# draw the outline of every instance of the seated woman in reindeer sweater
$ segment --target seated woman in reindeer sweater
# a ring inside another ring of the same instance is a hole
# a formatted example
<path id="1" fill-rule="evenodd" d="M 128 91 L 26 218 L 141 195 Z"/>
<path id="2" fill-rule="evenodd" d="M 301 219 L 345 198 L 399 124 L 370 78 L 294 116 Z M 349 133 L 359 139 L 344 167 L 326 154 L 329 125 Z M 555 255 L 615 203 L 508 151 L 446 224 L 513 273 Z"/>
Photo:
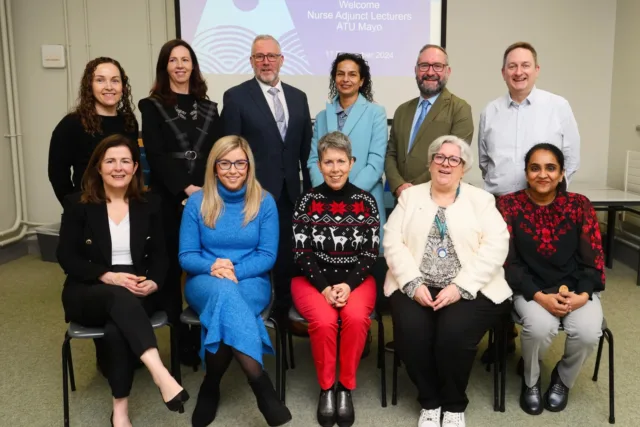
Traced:
<path id="1" fill-rule="evenodd" d="M 348 176 L 356 160 L 352 155 L 351 142 L 347 136 L 337 131 L 326 134 L 318 143 L 318 165 L 325 182 L 303 194 L 297 202 L 293 218 L 294 258 L 305 276 L 292 279 L 291 291 L 294 305 L 303 317 L 308 321 L 312 352 L 321 389 L 317 415 L 320 426 L 332 426 L 336 422 L 341 426 L 351 426 L 356 419 L 350 394 L 356 385 L 356 373 L 371 321 L 369 317 L 375 306 L 376 294 L 376 282 L 369 273 L 378 256 L 380 240 L 379 233 L 380 224 L 376 201 L 371 194 L 349 183 Z M 338 320 L 341 317 L 340 374 L 339 383 L 335 385 Z"/>

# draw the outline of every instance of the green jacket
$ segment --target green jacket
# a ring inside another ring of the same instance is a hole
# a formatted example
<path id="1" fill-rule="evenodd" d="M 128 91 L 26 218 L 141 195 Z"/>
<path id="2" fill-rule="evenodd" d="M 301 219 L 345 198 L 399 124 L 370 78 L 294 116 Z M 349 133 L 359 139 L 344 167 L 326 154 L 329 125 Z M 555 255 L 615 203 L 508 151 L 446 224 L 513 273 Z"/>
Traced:
<path id="1" fill-rule="evenodd" d="M 385 173 L 390 189 L 394 193 L 399 186 L 405 183 L 419 184 L 427 182 L 431 179 L 429 169 L 428 148 L 433 141 L 442 135 L 455 135 L 471 144 L 474 129 L 471 108 L 468 103 L 452 94 L 445 88 L 430 109 L 419 130 L 410 151 L 407 152 L 413 119 L 419 102 L 419 98 L 415 98 L 399 106 L 394 115 L 385 160 Z"/>

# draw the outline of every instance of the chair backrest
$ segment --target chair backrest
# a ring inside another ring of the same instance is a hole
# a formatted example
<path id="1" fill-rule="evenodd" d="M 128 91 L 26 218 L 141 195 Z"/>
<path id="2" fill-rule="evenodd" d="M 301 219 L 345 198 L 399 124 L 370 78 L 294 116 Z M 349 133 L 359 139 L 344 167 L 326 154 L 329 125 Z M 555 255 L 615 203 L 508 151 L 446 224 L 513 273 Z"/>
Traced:
<path id="1" fill-rule="evenodd" d="M 640 194 L 640 151 L 627 151 L 624 179 L 624 190 L 639 194 Z M 623 222 L 626 218 L 626 212 L 622 212 L 622 218 Z"/>

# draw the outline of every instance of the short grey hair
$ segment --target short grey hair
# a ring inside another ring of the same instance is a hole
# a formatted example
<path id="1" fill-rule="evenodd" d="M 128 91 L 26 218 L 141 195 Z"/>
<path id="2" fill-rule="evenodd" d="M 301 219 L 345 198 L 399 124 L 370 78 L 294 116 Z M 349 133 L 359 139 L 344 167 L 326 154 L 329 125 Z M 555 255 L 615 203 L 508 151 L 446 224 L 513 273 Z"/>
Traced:
<path id="1" fill-rule="evenodd" d="M 471 169 L 474 159 L 469 143 L 458 137 L 453 135 L 446 135 L 438 138 L 432 142 L 428 149 L 428 155 L 429 163 L 431 162 L 434 155 L 439 152 L 440 148 L 446 143 L 450 143 L 456 145 L 460 150 L 460 156 L 464 162 L 463 167 L 463 171 L 465 173 Z"/>
<path id="2" fill-rule="evenodd" d="M 444 53 L 446 60 L 447 64 L 449 63 L 448 54 L 446 50 L 441 46 L 434 44 L 427 44 L 423 46 L 419 52 L 417 61 L 418 61 L 421 54 L 428 49 L 436 49 Z"/>
<path id="3" fill-rule="evenodd" d="M 262 35 L 257 35 L 254 39 L 252 43 L 251 51 L 253 55 L 255 44 L 259 41 L 266 40 L 270 40 L 275 42 L 278 48 L 278 50 L 281 54 L 281 48 L 280 44 L 277 39 L 270 35 L 266 34 L 260 34 Z"/>
<path id="4" fill-rule="evenodd" d="M 318 142 L 317 152 L 319 161 L 321 161 L 324 153 L 329 149 L 333 149 L 338 150 L 345 152 L 349 160 L 353 159 L 352 158 L 352 145 L 350 140 L 348 136 L 343 133 L 339 131 L 335 131 L 324 135 Z"/>

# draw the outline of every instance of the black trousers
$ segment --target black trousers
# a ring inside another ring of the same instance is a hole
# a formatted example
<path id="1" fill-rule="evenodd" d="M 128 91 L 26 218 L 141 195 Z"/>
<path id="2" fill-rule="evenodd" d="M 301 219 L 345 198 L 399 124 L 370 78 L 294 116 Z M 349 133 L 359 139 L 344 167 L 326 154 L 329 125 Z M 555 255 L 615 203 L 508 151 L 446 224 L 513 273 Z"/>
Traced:
<path id="1" fill-rule="evenodd" d="M 466 390 L 478 344 L 487 330 L 494 326 L 509 308 L 510 304 L 508 300 L 500 304 L 495 304 L 479 292 L 474 300 L 461 300 L 438 311 L 422 306 L 399 291 L 395 291 L 390 298 L 396 351 L 406 367 L 407 373 L 418 390 L 418 401 L 423 409 L 435 409 L 441 406 L 443 411 L 456 412 L 464 412 L 468 403 Z M 429 288 L 434 300 L 441 289 Z"/>
<path id="2" fill-rule="evenodd" d="M 145 351 L 151 348 L 157 348 L 157 341 L 148 316 L 158 309 L 158 298 L 156 294 L 152 294 L 144 298 L 137 297 L 124 287 L 102 284 L 91 285 L 81 284 L 70 284 L 64 287 L 62 294 L 62 301 L 67 320 L 79 323 L 89 327 L 104 327 L 105 333 L 103 340 L 103 344 L 106 355 L 107 376 L 114 398 L 123 398 L 129 396 L 133 380 L 135 363 Z"/>
<path id="3" fill-rule="evenodd" d="M 163 287 L 159 294 L 161 299 L 162 308 L 167 314 L 170 322 L 174 327 L 174 333 L 176 334 L 180 351 L 189 351 L 193 346 L 199 343 L 192 343 L 192 338 L 189 332 L 189 326 L 180 322 L 179 318 L 183 308 L 183 300 L 181 283 L 182 273 L 178 258 L 179 248 L 179 232 L 182 216 L 183 207 L 179 199 L 167 193 L 160 191 L 155 192 L 160 195 L 162 200 L 162 211 L 166 250 L 168 261 L 168 268 Z"/>
<path id="4" fill-rule="evenodd" d="M 286 184 L 284 184 L 279 198 L 276 202 L 279 219 L 279 241 L 277 258 L 274 266 L 275 296 L 274 309 L 285 315 L 292 304 L 291 295 L 291 281 L 296 269 L 293 259 L 292 234 L 292 219 L 295 206 L 290 199 Z"/>

